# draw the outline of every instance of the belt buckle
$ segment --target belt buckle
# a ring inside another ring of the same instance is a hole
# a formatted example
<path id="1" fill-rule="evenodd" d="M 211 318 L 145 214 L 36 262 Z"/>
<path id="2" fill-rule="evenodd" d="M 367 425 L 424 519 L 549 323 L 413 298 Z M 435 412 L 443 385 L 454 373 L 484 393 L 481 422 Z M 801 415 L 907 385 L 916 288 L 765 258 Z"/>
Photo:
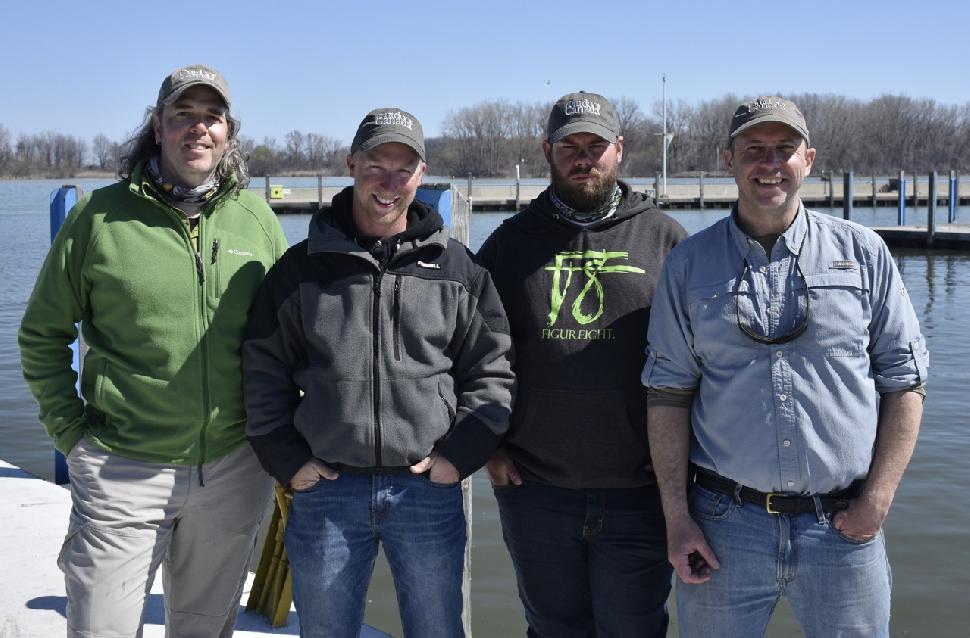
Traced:
<path id="1" fill-rule="evenodd" d="M 780 493 L 766 493 L 765 500 L 765 505 L 766 511 L 770 514 L 774 514 L 778 515 L 783 513 L 783 512 L 773 509 L 771 503 L 771 499 L 774 497 L 783 497 L 784 495 Z"/>

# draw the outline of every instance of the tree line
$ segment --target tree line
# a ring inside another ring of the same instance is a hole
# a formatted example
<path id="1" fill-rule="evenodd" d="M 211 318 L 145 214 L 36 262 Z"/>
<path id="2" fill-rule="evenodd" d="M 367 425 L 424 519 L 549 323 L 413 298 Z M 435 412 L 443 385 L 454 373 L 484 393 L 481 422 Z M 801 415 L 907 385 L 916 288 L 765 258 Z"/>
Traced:
<path id="1" fill-rule="evenodd" d="M 814 170 L 837 172 L 852 170 L 859 174 L 892 174 L 899 170 L 920 172 L 970 169 L 970 104 L 945 105 L 928 98 L 887 95 L 868 100 L 825 94 L 786 95 L 802 108 L 818 154 Z M 430 174 L 458 177 L 514 178 L 516 164 L 522 177 L 544 177 L 549 175 L 541 144 L 551 103 L 490 100 L 448 112 L 441 126 L 441 135 L 425 140 Z M 14 136 L 0 124 L 0 177 L 69 177 L 88 170 L 114 172 L 126 142 L 115 141 L 100 133 L 90 141 L 52 131 Z M 722 155 L 731 114 L 742 97 L 729 95 L 693 104 L 682 101 L 667 104 L 667 130 L 670 137 L 667 153 L 668 175 L 723 172 Z M 313 174 L 344 175 L 347 146 L 337 138 L 292 129 L 281 141 L 268 137 L 259 142 L 241 135 L 240 142 L 252 175 Z M 655 102 L 647 112 L 631 98 L 613 98 L 625 144 L 622 173 L 629 176 L 651 176 L 662 170 L 662 105 Z"/>

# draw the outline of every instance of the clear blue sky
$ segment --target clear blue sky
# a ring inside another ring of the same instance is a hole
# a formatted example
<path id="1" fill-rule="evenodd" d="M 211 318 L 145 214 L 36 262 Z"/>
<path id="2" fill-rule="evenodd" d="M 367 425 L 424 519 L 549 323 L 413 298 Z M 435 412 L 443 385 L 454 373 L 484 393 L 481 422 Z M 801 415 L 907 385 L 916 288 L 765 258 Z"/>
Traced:
<path id="1" fill-rule="evenodd" d="M 649 114 L 661 96 L 661 73 L 667 73 L 667 100 L 692 103 L 729 94 L 828 92 L 866 99 L 889 93 L 931 98 L 946 104 L 970 103 L 970 4 L 961 2 L 913 2 L 861 0 L 758 3 L 715 1 L 590 1 L 487 0 L 483 2 L 437 1 L 196 2 L 134 1 L 122 3 L 36 0 L 5 3 L 1 41 L 0 121 L 13 135 L 53 130 L 89 140 L 99 132 L 119 141 L 136 126 L 166 73 L 183 64 L 202 62 L 220 69 L 228 78 L 244 134 L 259 140 L 268 135 L 280 141 L 292 129 L 324 134 L 349 143 L 360 117 L 376 106 L 400 106 L 418 115 L 428 135 L 438 135 L 447 112 L 485 100 L 549 101 L 578 88 L 633 99 Z"/>

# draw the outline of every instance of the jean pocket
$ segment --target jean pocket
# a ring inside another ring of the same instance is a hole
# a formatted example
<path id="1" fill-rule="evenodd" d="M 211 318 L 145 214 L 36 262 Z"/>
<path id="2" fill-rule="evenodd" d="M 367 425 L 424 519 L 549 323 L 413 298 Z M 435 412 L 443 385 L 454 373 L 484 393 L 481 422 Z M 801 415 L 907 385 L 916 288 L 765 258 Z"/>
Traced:
<path id="1" fill-rule="evenodd" d="M 726 520 L 735 511 L 737 504 L 732 496 L 719 493 L 709 490 L 698 485 L 694 485 L 691 489 L 688 498 L 688 505 L 690 513 L 696 518 L 701 518 L 712 521 Z"/>
<path id="2" fill-rule="evenodd" d="M 461 482 L 460 480 L 453 483 L 441 483 L 430 480 L 430 471 L 427 471 L 418 475 L 425 483 L 432 487 L 439 489 L 450 489 L 461 486 Z"/>
<path id="3" fill-rule="evenodd" d="M 306 494 L 314 492 L 318 490 L 323 482 L 328 479 L 320 477 L 316 482 L 306 488 L 300 489 L 293 488 L 294 495 L 299 494 Z"/>
<path id="4" fill-rule="evenodd" d="M 852 538 L 844 534 L 840 531 L 830 524 L 829 527 L 830 531 L 842 541 L 849 544 L 857 546 L 865 546 L 871 544 L 877 540 L 881 534 L 881 530 L 870 538 L 863 540 Z"/>

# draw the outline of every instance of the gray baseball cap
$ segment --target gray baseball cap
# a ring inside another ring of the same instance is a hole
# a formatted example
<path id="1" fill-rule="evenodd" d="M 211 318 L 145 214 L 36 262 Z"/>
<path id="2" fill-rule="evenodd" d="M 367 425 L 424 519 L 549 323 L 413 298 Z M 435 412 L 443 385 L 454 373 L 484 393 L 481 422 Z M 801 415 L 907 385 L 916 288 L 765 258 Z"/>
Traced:
<path id="1" fill-rule="evenodd" d="M 208 86 L 217 92 L 224 102 L 228 109 L 231 105 L 231 100 L 228 84 L 222 74 L 208 66 L 200 65 L 189 65 L 177 69 L 164 79 L 160 87 L 156 105 L 160 107 L 172 103 L 187 89 L 192 86 L 201 85 Z"/>
<path id="2" fill-rule="evenodd" d="M 547 126 L 547 139 L 549 143 L 554 143 L 571 134 L 581 132 L 593 133 L 612 143 L 616 142 L 619 131 L 619 124 L 614 108 L 606 98 L 598 94 L 581 91 L 563 96 L 554 105 L 549 116 Z"/>
<path id="3" fill-rule="evenodd" d="M 361 122 L 357 130 L 350 149 L 352 154 L 361 151 L 368 151 L 384 143 L 395 142 L 407 145 L 417 153 L 421 160 L 425 160 L 425 148 L 423 130 L 420 123 L 414 115 L 400 109 L 392 107 L 385 107 L 370 111 Z"/>
<path id="4" fill-rule="evenodd" d="M 776 122 L 781 123 L 791 128 L 804 138 L 809 145 L 809 133 L 804 117 L 798 108 L 792 101 L 776 96 L 762 96 L 741 104 L 734 113 L 731 121 L 729 138 L 733 139 L 742 132 L 756 125 L 769 122 Z"/>

